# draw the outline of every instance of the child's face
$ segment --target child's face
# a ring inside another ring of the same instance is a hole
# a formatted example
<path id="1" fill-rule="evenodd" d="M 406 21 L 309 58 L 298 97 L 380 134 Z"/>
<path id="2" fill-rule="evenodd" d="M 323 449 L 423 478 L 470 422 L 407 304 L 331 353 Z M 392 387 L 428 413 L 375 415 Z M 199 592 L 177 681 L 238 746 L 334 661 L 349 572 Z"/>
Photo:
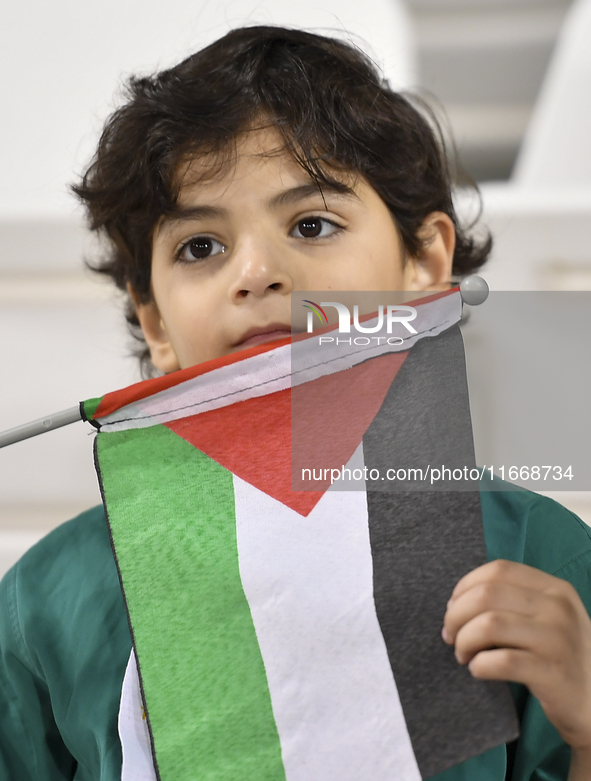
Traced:
<path id="1" fill-rule="evenodd" d="M 405 259 L 399 232 L 384 202 L 364 180 L 359 179 L 345 195 L 323 187 L 323 195 L 288 153 L 276 151 L 281 147 L 278 136 L 272 130 L 255 130 L 239 139 L 237 165 L 216 178 L 191 184 L 189 175 L 178 199 L 178 213 L 162 219 L 154 230 L 152 262 L 153 302 L 138 306 L 138 315 L 156 368 L 168 373 L 290 334 L 290 292 L 295 291 L 335 290 L 360 291 L 441 289 L 449 279 L 454 236 L 450 219 L 439 212 L 429 216 L 424 229 L 434 236 L 421 260 Z M 206 160 L 198 158 L 192 163 L 196 175 Z"/>

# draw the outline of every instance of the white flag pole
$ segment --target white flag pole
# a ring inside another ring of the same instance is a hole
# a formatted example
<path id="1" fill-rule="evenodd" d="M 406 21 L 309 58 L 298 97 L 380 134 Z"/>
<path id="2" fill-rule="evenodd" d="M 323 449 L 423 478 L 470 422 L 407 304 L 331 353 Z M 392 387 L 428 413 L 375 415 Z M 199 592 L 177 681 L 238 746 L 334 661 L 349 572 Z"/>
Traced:
<path id="1" fill-rule="evenodd" d="M 77 406 L 39 419 L 6 431 L 0 434 L 0 448 L 14 443 L 72 423 L 83 419 L 81 412 L 80 405 Z"/>

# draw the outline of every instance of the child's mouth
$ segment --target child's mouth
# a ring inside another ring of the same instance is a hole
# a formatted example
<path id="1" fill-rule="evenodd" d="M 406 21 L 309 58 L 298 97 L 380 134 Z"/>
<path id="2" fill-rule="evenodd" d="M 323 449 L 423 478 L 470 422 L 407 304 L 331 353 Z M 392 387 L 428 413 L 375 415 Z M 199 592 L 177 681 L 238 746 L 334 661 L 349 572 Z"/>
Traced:
<path id="1" fill-rule="evenodd" d="M 263 328 L 258 328 L 250 329 L 236 345 L 237 347 L 244 348 L 290 337 L 291 335 L 291 328 L 281 324 L 273 324 Z"/>

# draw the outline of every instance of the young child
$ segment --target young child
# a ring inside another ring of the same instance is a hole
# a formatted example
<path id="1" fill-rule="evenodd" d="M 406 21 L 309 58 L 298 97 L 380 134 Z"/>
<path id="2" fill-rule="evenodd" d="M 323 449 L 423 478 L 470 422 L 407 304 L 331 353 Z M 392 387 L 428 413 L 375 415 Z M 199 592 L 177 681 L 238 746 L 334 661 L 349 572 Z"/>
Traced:
<path id="1" fill-rule="evenodd" d="M 92 228 L 109 237 L 111 250 L 99 269 L 129 294 L 128 320 L 140 340 L 144 370 L 168 373 L 290 335 L 290 292 L 294 290 L 446 290 L 453 275 L 465 275 L 483 264 L 491 243 L 478 244 L 463 233 L 455 217 L 445 159 L 431 127 L 407 99 L 389 90 L 363 55 L 343 43 L 299 31 L 255 27 L 236 30 L 169 71 L 131 81 L 127 103 L 108 120 L 95 159 L 75 191 L 87 206 Z M 442 620 L 442 637 L 476 678 L 511 680 L 521 722 L 521 736 L 517 743 L 495 749 L 436 776 L 440 781 L 525 779 L 591 779 L 591 538 L 586 526 L 556 503 L 525 491 L 482 493 L 482 508 L 489 563 L 469 573 L 456 585 Z M 122 760 L 118 723 L 122 683 L 133 645 L 102 508 L 95 508 L 49 534 L 7 574 L 0 588 L 0 779 L 119 779 Z"/>

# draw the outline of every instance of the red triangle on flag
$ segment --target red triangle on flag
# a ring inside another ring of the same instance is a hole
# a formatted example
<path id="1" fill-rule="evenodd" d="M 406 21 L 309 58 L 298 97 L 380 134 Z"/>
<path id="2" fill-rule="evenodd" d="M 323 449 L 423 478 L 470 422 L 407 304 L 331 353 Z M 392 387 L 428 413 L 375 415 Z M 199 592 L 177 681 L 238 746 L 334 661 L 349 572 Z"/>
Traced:
<path id="1" fill-rule="evenodd" d="M 308 515 L 331 484 L 330 469 L 340 468 L 348 462 L 380 408 L 395 376 L 408 354 L 401 352 L 382 355 L 348 369 L 303 384 L 296 387 L 166 423 L 167 427 L 237 476 L 303 515 Z M 302 469 L 322 471 L 323 480 L 302 480 Z"/>

